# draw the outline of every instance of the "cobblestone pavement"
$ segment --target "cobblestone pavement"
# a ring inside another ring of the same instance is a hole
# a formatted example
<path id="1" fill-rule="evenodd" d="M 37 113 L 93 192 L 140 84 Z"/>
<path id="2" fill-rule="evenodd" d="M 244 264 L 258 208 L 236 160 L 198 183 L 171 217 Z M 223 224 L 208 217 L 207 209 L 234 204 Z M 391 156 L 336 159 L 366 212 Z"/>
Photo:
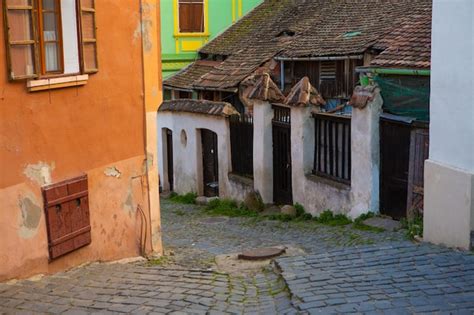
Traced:
<path id="1" fill-rule="evenodd" d="M 23 281 L 13 285 L 0 285 L 0 313 L 15 314 L 61 313 L 68 314 L 108 314 L 121 313 L 144 314 L 220 314 L 224 312 L 237 314 L 261 312 L 263 314 L 269 314 L 293 312 L 285 283 L 274 272 L 267 272 L 248 278 L 239 278 L 211 271 L 141 266 L 134 264 L 93 264 L 86 267 L 48 277 L 36 282 Z"/>
<path id="2" fill-rule="evenodd" d="M 43 278 L 38 281 L 23 281 L 0 285 L 0 313 L 28 314 L 33 313 L 97 314 L 120 313 L 149 314 L 218 314 L 222 313 L 247 314 L 294 314 L 355 312 L 360 313 L 427 313 L 438 312 L 471 314 L 474 309 L 474 255 L 428 245 L 416 245 L 404 240 L 403 232 L 388 232 L 378 233 L 355 230 L 351 226 L 329 227 L 310 222 L 290 222 L 268 221 L 251 218 L 210 218 L 196 206 L 174 204 L 162 199 L 162 218 L 164 247 L 169 254 L 166 258 L 145 263 L 121 264 L 94 264 Z M 306 255 L 278 258 L 273 265 L 243 276 L 218 272 L 214 263 L 215 255 L 233 253 L 248 248 L 275 245 L 287 245 L 303 249 Z"/>
<path id="3" fill-rule="evenodd" d="M 346 248 L 325 253 L 300 257 L 281 258 L 277 262 L 293 296 L 293 304 L 301 311 L 325 314 L 338 313 L 371 313 L 400 314 L 423 313 L 474 314 L 474 255 L 428 245 L 416 245 L 406 243 L 393 243 L 388 246 L 367 246 L 359 248 Z"/>
<path id="4" fill-rule="evenodd" d="M 344 246 L 366 245 L 380 243 L 387 243 L 405 240 L 404 232 L 388 232 L 378 233 L 353 229 L 352 226 L 330 227 L 312 222 L 287 222 L 264 220 L 253 218 L 229 218 L 226 222 L 214 223 L 207 223 L 209 217 L 204 214 L 193 205 L 172 204 L 169 200 L 162 199 L 162 215 L 163 241 L 166 248 L 173 250 L 176 255 L 175 259 L 180 265 L 194 267 L 198 266 L 205 267 L 211 266 L 215 255 L 238 252 L 244 249 L 272 246 L 284 245 L 301 248 L 308 253 L 317 253 Z"/>

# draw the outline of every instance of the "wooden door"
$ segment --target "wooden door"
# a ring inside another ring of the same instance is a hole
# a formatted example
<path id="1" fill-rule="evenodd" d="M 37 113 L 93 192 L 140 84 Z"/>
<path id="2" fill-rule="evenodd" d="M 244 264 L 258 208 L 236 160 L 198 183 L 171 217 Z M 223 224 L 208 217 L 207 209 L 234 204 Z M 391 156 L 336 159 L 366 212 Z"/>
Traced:
<path id="1" fill-rule="evenodd" d="M 292 179 L 291 156 L 291 131 L 290 112 L 289 108 L 274 106 L 274 117 L 272 123 L 273 145 L 273 189 L 274 203 L 279 204 L 292 204 Z"/>
<path id="2" fill-rule="evenodd" d="M 423 211 L 424 185 L 424 166 L 425 160 L 429 158 L 429 128 L 417 128 L 412 130 L 411 134 L 410 155 L 407 200 L 407 214 L 409 219 L 413 219 L 416 215 L 422 215 Z"/>
<path id="3" fill-rule="evenodd" d="M 174 190 L 174 179 L 173 152 L 173 138 L 172 131 L 168 129 L 166 131 L 166 136 L 167 156 L 167 168 L 168 176 L 169 190 L 172 191 Z"/>
<path id="4" fill-rule="evenodd" d="M 380 161 L 381 165 L 380 184 L 380 207 L 381 213 L 390 216 L 395 219 L 406 218 L 407 210 L 408 175 L 409 169 L 410 141 L 411 126 L 398 122 L 385 120 L 381 120 L 380 125 Z"/>
<path id="5" fill-rule="evenodd" d="M 217 134 L 209 130 L 205 129 L 201 129 L 202 153 L 203 178 L 204 190 L 204 196 L 209 197 L 219 196 L 218 163 L 218 145 Z"/>

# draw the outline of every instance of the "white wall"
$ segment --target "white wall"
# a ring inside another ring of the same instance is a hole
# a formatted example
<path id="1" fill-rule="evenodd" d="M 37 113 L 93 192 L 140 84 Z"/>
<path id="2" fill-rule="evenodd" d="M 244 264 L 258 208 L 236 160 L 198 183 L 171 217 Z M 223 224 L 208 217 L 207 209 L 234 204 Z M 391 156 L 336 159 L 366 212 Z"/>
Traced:
<path id="1" fill-rule="evenodd" d="M 382 99 L 378 90 L 367 92 L 374 93 L 373 99 L 364 109 L 354 109 L 351 124 L 351 160 L 352 168 L 350 185 L 345 184 L 311 174 L 313 166 L 315 139 L 314 120 L 312 116 L 310 107 L 291 107 L 291 115 L 292 179 L 294 201 L 303 205 L 307 211 L 313 215 L 317 215 L 328 209 L 336 213 L 345 213 L 354 218 L 370 211 L 379 212 L 379 119 L 382 103 Z"/>
<path id="2" fill-rule="evenodd" d="M 230 137 L 228 121 L 225 117 L 187 113 L 165 112 L 158 112 L 157 118 L 158 130 L 158 146 L 159 168 L 161 179 L 161 183 L 164 190 L 168 189 L 168 180 L 166 142 L 166 138 L 162 128 L 167 128 L 173 131 L 173 145 L 174 191 L 180 194 L 191 192 L 195 192 L 199 195 L 203 195 L 201 140 L 200 129 L 207 129 L 215 132 L 218 136 L 219 186 L 219 197 L 228 197 L 229 193 L 229 183 L 228 174 L 230 171 Z M 186 145 L 182 142 L 181 133 L 184 129 L 187 138 Z"/>
<path id="3" fill-rule="evenodd" d="M 430 118 L 430 157 L 425 163 L 424 226 L 424 240 L 438 244 L 467 249 L 471 246 L 471 233 L 474 229 L 474 64 L 474 0 L 433 0 L 433 7 Z"/>
<path id="4" fill-rule="evenodd" d="M 433 7 L 432 53 L 431 68 L 430 133 L 430 160 L 474 173 L 474 13 L 474 0 L 434 0 Z"/>

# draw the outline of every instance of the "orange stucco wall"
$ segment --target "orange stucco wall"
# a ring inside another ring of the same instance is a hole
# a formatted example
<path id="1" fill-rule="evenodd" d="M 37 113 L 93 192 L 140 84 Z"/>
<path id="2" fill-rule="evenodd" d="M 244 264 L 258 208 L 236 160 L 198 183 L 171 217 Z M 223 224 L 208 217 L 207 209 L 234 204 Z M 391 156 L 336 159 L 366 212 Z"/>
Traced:
<path id="1" fill-rule="evenodd" d="M 7 78 L 4 26 L 0 26 L 0 280 L 52 272 L 74 266 L 87 261 L 110 260 L 139 255 L 141 219 L 135 208 L 140 204 L 149 216 L 145 166 L 145 136 L 144 89 L 146 77 L 143 72 L 144 66 L 139 1 L 119 0 L 96 0 L 99 73 L 90 75 L 86 86 L 31 93 L 26 91 L 26 81 L 10 83 Z M 92 233 L 92 244 L 49 263 L 48 258 L 46 229 L 41 192 L 41 185 L 61 181 L 86 173 L 89 178 L 89 193 Z M 146 39 L 154 45 L 158 45 L 156 35 Z M 120 173 L 119 177 L 111 176 L 109 171 L 114 168 Z M 161 91 L 159 87 L 152 93 L 161 99 Z"/>

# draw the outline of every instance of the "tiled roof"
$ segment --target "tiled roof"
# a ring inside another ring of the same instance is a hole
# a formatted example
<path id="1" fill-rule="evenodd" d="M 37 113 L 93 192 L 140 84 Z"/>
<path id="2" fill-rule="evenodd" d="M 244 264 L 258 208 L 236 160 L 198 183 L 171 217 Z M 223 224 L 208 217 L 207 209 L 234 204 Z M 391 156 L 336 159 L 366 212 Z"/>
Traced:
<path id="1" fill-rule="evenodd" d="M 377 47 L 385 50 L 371 62 L 371 66 L 382 67 L 412 68 L 429 69 L 431 56 L 431 33 L 432 11 L 431 4 L 427 4 L 417 12 L 410 16 L 413 18 L 405 20 L 400 27 L 396 28 L 379 41 L 376 45 Z"/>
<path id="2" fill-rule="evenodd" d="M 164 101 L 161 105 L 158 110 L 160 112 L 184 112 L 200 114 L 219 116 L 227 117 L 233 115 L 237 115 L 239 114 L 236 110 L 230 103 L 224 102 L 217 102 L 204 100 L 184 99 L 174 100 Z"/>
<path id="3" fill-rule="evenodd" d="M 164 80 L 163 85 L 166 87 L 182 89 L 188 90 L 192 90 L 193 88 L 192 84 L 205 74 L 211 71 L 214 67 L 221 62 L 210 61 L 204 60 L 199 60 L 184 68 L 173 76 Z"/>
<path id="4" fill-rule="evenodd" d="M 207 44 L 199 52 L 203 54 L 224 55 L 226 59 L 193 82 L 188 78 L 188 85 L 198 89 L 235 90 L 240 82 L 255 71 L 273 57 L 287 58 L 295 58 L 354 55 L 362 53 L 377 44 L 382 45 L 381 40 L 410 21 L 426 21 L 426 14 L 432 14 L 425 9 L 431 7 L 431 0 L 366 0 L 362 1 L 348 0 L 266 0 L 238 22 L 222 34 Z M 416 48 L 418 44 L 415 40 L 409 44 Z"/>

